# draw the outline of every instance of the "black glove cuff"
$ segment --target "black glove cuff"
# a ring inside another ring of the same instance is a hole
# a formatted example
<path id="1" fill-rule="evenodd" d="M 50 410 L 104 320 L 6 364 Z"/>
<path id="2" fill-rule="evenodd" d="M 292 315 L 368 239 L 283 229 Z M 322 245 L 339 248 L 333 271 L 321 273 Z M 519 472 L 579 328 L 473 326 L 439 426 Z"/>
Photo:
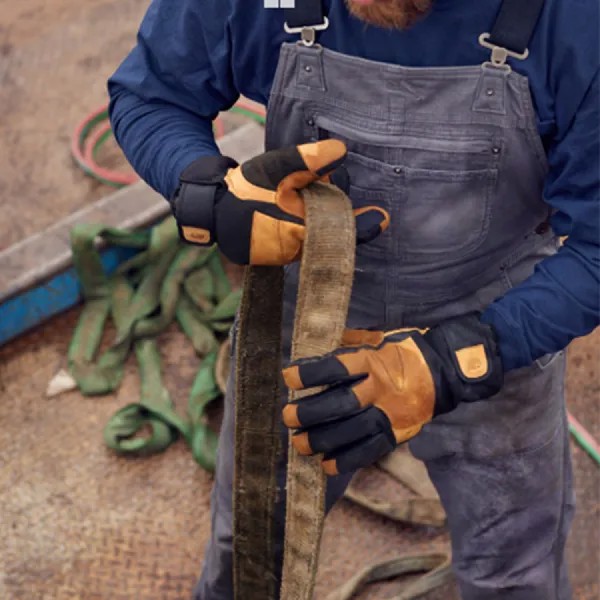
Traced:
<path id="1" fill-rule="evenodd" d="M 215 243 L 214 207 L 225 187 L 224 178 L 228 170 L 237 166 L 237 162 L 230 158 L 221 156 L 201 157 L 184 170 L 180 178 L 180 183 L 171 203 L 181 239 L 197 245 L 208 246 Z"/>
<path id="2" fill-rule="evenodd" d="M 424 336 L 427 345 L 434 351 L 441 366 L 441 379 L 438 383 L 436 414 L 452 411 L 460 402 L 471 402 L 488 398 L 499 392 L 503 384 L 503 370 L 495 332 L 490 325 L 480 322 L 480 313 L 475 313 L 444 322 L 428 331 Z"/>

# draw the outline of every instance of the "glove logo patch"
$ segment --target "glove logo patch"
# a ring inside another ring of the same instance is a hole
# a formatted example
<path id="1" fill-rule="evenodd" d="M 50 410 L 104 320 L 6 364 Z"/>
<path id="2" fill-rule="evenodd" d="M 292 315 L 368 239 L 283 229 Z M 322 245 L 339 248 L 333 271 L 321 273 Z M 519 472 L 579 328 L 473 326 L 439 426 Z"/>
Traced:
<path id="1" fill-rule="evenodd" d="M 483 344 L 464 348 L 455 352 L 458 364 L 463 375 L 469 379 L 479 379 L 487 374 L 489 367 L 485 349 Z"/>
<path id="2" fill-rule="evenodd" d="M 198 244 L 205 244 L 209 243 L 211 239 L 211 232 L 205 229 L 186 226 L 182 226 L 182 232 L 184 237 L 187 241 L 192 242 Z"/>

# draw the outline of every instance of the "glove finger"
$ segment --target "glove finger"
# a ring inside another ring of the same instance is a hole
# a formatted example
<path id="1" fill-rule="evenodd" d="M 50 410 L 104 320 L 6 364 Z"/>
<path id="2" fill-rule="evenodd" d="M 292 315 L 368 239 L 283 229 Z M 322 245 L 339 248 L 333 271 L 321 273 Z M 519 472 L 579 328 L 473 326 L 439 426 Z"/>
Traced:
<path id="1" fill-rule="evenodd" d="M 326 474 L 330 476 L 334 476 L 340 474 L 351 473 L 365 467 L 372 465 L 395 449 L 395 444 L 390 442 L 389 437 L 382 433 L 379 433 L 362 441 L 326 454 L 322 463 L 322 467 Z"/>
<path id="2" fill-rule="evenodd" d="M 377 206 L 370 205 L 368 206 L 362 206 L 354 210 L 354 214 L 356 218 L 357 240 L 358 244 L 368 243 L 374 239 L 388 228 L 390 223 L 390 217 L 388 212 L 384 209 Z M 346 167 L 342 165 L 333 172 L 325 179 L 336 186 L 348 195 L 350 192 L 350 177 Z"/>
<path id="3" fill-rule="evenodd" d="M 349 173 L 347 169 L 344 165 L 342 165 L 336 169 L 329 175 L 325 177 L 325 181 L 334 185 L 344 192 L 348 196 L 350 192 L 350 177 Z"/>
<path id="4" fill-rule="evenodd" d="M 344 383 L 350 383 L 366 375 L 368 370 L 360 370 L 364 363 L 359 354 L 365 350 L 352 348 L 339 350 L 335 352 L 319 357 L 308 358 L 293 362 L 282 371 L 284 380 L 289 389 L 298 391 L 307 388 Z M 353 361 L 353 368 L 351 372 L 340 360 L 344 355 L 355 352 L 357 360 Z"/>
<path id="5" fill-rule="evenodd" d="M 366 345 L 376 347 L 382 344 L 385 339 L 385 332 L 381 330 L 351 329 L 345 329 L 343 335 L 342 346 L 347 347 L 357 347 Z"/>
<path id="6" fill-rule="evenodd" d="M 345 144 L 341 140 L 330 139 L 301 145 L 297 147 L 299 153 L 309 171 L 315 176 L 315 180 L 330 174 L 342 165 L 347 155 L 347 149 Z"/>
<path id="7" fill-rule="evenodd" d="M 355 443 L 364 438 L 376 435 L 380 433 L 386 433 L 390 438 L 390 443 L 395 442 L 389 419 L 382 411 L 370 405 L 367 409 L 347 418 L 319 425 L 296 432 L 291 439 L 293 445 L 300 454 L 305 455 L 333 452 L 342 447 Z"/>
<path id="8" fill-rule="evenodd" d="M 318 180 L 328 181 L 330 173 L 334 172 L 344 161 L 347 153 L 345 144 L 338 140 L 325 140 L 319 142 L 298 146 L 297 151 L 305 165 L 304 170 L 296 170 L 290 172 L 282 178 L 277 188 L 276 203 L 285 213 L 303 219 L 305 214 L 304 202 L 299 192 L 310 184 Z"/>
<path id="9" fill-rule="evenodd" d="M 341 165 L 345 158 L 347 153 L 345 144 L 338 140 L 324 140 L 322 141 L 270 151 L 255 157 L 241 165 L 242 172 L 247 181 L 251 184 L 270 191 L 275 192 L 283 181 L 291 177 L 299 176 L 300 185 L 292 185 L 292 181 L 285 187 L 294 187 L 300 189 L 332 172 Z"/>
<path id="10" fill-rule="evenodd" d="M 335 419 L 339 419 L 347 417 L 364 409 L 350 387 L 346 386 L 339 386 L 314 395 L 291 402 L 283 408 L 283 420 L 285 425 L 290 428 L 309 427 Z"/>
<path id="11" fill-rule="evenodd" d="M 230 169 L 225 178 L 228 189 L 237 199 L 275 205 L 279 204 L 277 199 L 279 195 L 285 196 L 291 191 L 291 196 L 288 203 L 284 202 L 280 206 L 284 211 L 301 219 L 305 218 L 303 203 L 296 190 L 302 189 L 311 183 L 320 179 L 340 166 L 346 156 L 347 151 L 343 142 L 336 140 L 325 140 L 319 142 L 284 148 L 267 152 L 251 159 L 237 168 Z"/>
<path id="12" fill-rule="evenodd" d="M 354 212 L 356 219 L 356 236 L 357 244 L 363 244 L 372 241 L 376 238 L 388 228 L 390 223 L 390 218 L 388 213 L 384 209 L 373 206 L 360 208 Z"/>
<path id="13" fill-rule="evenodd" d="M 263 213 L 267 211 L 257 211 L 253 215 L 249 259 L 249 263 L 254 265 L 271 266 L 277 266 L 289 264 L 300 259 L 305 235 L 305 226 L 290 221 L 295 217 L 289 217 L 282 212 L 279 217 L 273 217 Z"/>

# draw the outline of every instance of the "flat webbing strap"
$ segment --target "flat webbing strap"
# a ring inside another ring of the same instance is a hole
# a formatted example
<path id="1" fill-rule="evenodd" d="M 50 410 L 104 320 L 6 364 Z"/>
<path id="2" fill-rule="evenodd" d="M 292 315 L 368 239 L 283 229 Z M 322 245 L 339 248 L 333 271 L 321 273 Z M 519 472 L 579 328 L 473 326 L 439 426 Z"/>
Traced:
<path id="1" fill-rule="evenodd" d="M 287 25 L 291 28 L 297 28 L 308 27 L 324 23 L 324 13 L 323 0 L 295 0 L 295 8 L 285 9 L 285 18 Z"/>
<path id="2" fill-rule="evenodd" d="M 281 450 L 280 412 L 281 326 L 282 317 L 283 269 L 276 267 L 249 267 L 246 272 L 239 316 L 239 326 L 236 343 L 235 370 L 235 447 L 233 501 L 233 583 L 235 600 L 273 600 L 276 596 L 276 567 L 274 551 L 274 513 L 277 496 L 277 460 Z"/>
<path id="3" fill-rule="evenodd" d="M 350 201 L 338 188 L 323 184 L 316 184 L 305 191 L 304 198 L 306 207 L 307 231 L 301 266 L 292 349 L 292 360 L 324 354 L 333 351 L 341 345 L 346 322 L 352 287 L 355 261 L 355 222 Z M 326 481 L 321 465 L 322 457 L 302 457 L 290 443 L 288 458 L 286 523 L 281 598 L 292 600 L 312 600 L 316 576 L 325 511 L 325 495 Z M 290 401 L 317 390 L 313 389 L 302 394 L 290 394 Z"/>
<path id="4" fill-rule="evenodd" d="M 504 0 L 489 39 L 490 43 L 522 55 L 527 49 L 532 38 L 541 14 L 544 4 L 544 0 Z"/>
<path id="5" fill-rule="evenodd" d="M 279 268 L 248 268 L 242 300 L 236 350 L 236 410 L 233 541 L 234 551 L 233 564 L 234 596 L 236 600 L 271 600 L 278 597 L 274 537 L 274 510 L 277 497 L 277 465 L 281 450 L 280 383 L 283 270 Z M 347 314 L 354 268 L 355 242 L 355 227 L 350 200 L 334 186 L 318 183 L 304 191 L 307 231 L 302 260 L 292 354 L 296 358 L 328 352 L 340 345 Z M 290 449 L 288 472 L 285 553 L 281 598 L 300 600 L 312 598 L 324 517 L 325 478 L 318 458 L 302 458 Z"/>

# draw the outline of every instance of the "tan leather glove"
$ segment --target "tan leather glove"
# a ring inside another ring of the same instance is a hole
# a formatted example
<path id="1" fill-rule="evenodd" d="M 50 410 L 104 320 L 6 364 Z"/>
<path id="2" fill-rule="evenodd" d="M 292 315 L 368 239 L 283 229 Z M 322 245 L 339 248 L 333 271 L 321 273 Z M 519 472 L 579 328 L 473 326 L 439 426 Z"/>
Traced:
<path id="1" fill-rule="evenodd" d="M 470 402 L 490 397 L 499 391 L 503 382 L 503 371 L 494 334 L 491 327 L 480 322 L 479 315 L 473 314 L 443 323 L 429 330 L 402 330 L 387 332 L 353 332 L 346 339 L 362 345 L 351 348 L 345 347 L 325 356 L 306 359 L 293 363 L 282 372 L 289 389 L 296 390 L 320 386 L 331 386 L 326 390 L 290 403 L 284 408 L 283 419 L 286 426 L 297 430 L 292 437 L 293 444 L 302 455 L 324 453 L 323 469 L 330 475 L 352 471 L 374 463 L 401 443 L 413 437 L 437 415 L 451 411 L 461 402 Z"/>
<path id="2" fill-rule="evenodd" d="M 343 163 L 347 153 L 344 143 L 337 140 L 326 140 L 268 152 L 239 166 L 231 159 L 223 157 L 207 157 L 199 159 L 182 173 L 180 185 L 172 201 L 173 211 L 183 240 L 198 245 L 209 245 L 216 242 L 225 256 L 236 264 L 269 265 L 284 265 L 300 259 L 305 234 L 304 205 L 299 191 L 316 181 L 329 181 L 329 175 Z M 389 216 L 384 209 L 374 206 L 356 209 L 357 243 L 367 243 L 379 235 L 389 225 Z"/>

